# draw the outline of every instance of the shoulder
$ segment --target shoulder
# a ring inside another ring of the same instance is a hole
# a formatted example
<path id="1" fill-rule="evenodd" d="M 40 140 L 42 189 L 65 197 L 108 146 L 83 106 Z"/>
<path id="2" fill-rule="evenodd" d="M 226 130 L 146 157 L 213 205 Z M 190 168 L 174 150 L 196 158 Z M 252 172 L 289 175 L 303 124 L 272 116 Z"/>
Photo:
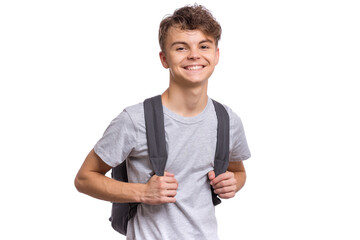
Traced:
<path id="1" fill-rule="evenodd" d="M 242 123 L 241 119 L 238 114 L 234 112 L 231 108 L 226 105 L 224 105 L 224 106 L 227 111 L 229 115 L 230 121 L 230 127 L 232 128 L 236 126 L 240 126 L 242 129 Z"/>
<path id="2" fill-rule="evenodd" d="M 243 160 L 248 159 L 251 155 L 248 146 L 242 121 L 238 114 L 233 111 L 230 107 L 224 104 L 222 104 L 226 110 L 229 116 L 230 126 L 230 157 L 231 161 Z"/>
<path id="3" fill-rule="evenodd" d="M 106 131 L 108 131 L 110 127 L 116 131 L 120 129 L 128 129 L 128 130 L 132 129 L 136 129 L 139 121 L 141 121 L 142 118 L 143 120 L 143 108 L 142 103 L 139 103 L 134 105 L 126 107 L 123 111 L 118 114 L 111 122 Z"/>
<path id="4" fill-rule="evenodd" d="M 226 106 L 225 107 L 229 113 L 230 121 L 230 161 L 234 161 L 245 160 L 249 158 L 250 158 L 251 154 L 248 145 L 247 141 L 243 124 L 241 119 L 238 114 L 235 113 L 230 107 Z"/>
<path id="5" fill-rule="evenodd" d="M 227 112 L 229 116 L 230 124 L 230 128 L 234 128 L 236 126 L 241 126 L 242 128 L 242 122 L 238 114 L 237 114 L 227 105 L 220 102 L 217 103 L 219 103 L 224 107 Z M 216 100 L 212 99 L 212 100 L 217 102 Z"/>
<path id="6" fill-rule="evenodd" d="M 127 114 L 130 118 L 132 120 L 135 122 L 139 121 L 139 120 L 144 118 L 144 113 L 143 102 L 139 103 L 137 103 L 137 104 L 126 107 L 123 112 Z"/>
<path id="7" fill-rule="evenodd" d="M 141 102 L 127 107 L 124 109 L 123 114 L 126 114 L 129 120 L 131 121 L 132 125 L 137 133 L 140 132 L 145 132 L 145 126 L 144 107 L 143 102 Z"/>

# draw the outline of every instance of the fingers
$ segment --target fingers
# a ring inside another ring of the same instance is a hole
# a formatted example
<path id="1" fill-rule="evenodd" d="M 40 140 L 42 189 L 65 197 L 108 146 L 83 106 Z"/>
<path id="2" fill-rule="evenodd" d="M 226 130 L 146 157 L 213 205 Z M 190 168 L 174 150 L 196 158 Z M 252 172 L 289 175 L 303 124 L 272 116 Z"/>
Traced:
<path id="1" fill-rule="evenodd" d="M 166 197 L 166 199 L 165 197 L 161 203 L 175 203 L 176 201 L 177 200 L 173 197 Z"/>
<path id="2" fill-rule="evenodd" d="M 178 187 L 178 183 L 174 176 L 174 174 L 169 173 L 165 172 L 164 176 L 158 177 L 159 185 L 160 183 L 159 188 L 167 190 L 176 190 Z"/>
<path id="3" fill-rule="evenodd" d="M 231 185 L 224 187 L 214 187 L 214 193 L 218 194 L 219 197 L 225 199 L 231 198 L 235 196 L 236 192 L 236 185 L 234 184 L 235 185 Z"/>
<path id="4" fill-rule="evenodd" d="M 236 180 L 234 179 L 225 179 L 227 180 L 223 180 L 217 183 L 212 185 L 214 189 L 223 188 L 230 186 L 236 185 Z"/>
<path id="5" fill-rule="evenodd" d="M 169 177 L 174 177 L 174 174 L 168 172 L 164 172 L 164 176 Z"/>
<path id="6" fill-rule="evenodd" d="M 175 196 L 176 196 L 178 186 L 178 182 L 177 181 L 172 173 L 165 172 L 163 176 L 158 176 L 156 175 L 152 176 L 146 185 L 146 188 L 144 194 L 144 201 L 142 202 L 149 204 L 155 204 L 172 203 L 176 202 Z"/>
<path id="7" fill-rule="evenodd" d="M 178 187 L 178 183 L 176 182 L 174 183 L 167 183 L 167 185 L 163 187 L 164 189 L 171 190 L 176 190 Z"/>
<path id="8" fill-rule="evenodd" d="M 218 176 L 212 180 L 210 182 L 213 188 L 215 193 L 219 195 L 219 197 L 227 199 L 227 198 L 231 198 L 235 196 L 236 190 L 236 183 L 237 183 L 233 173 L 231 172 L 227 172 Z"/>
<path id="9" fill-rule="evenodd" d="M 163 179 L 166 184 L 167 182 L 167 189 L 169 189 L 176 190 L 178 186 L 178 183 L 174 176 L 174 174 L 166 172 L 164 173 L 164 177 Z"/>
<path id="10" fill-rule="evenodd" d="M 232 186 L 223 187 L 215 189 L 214 190 L 215 193 L 221 195 L 219 194 L 224 194 L 228 193 L 233 192 L 235 193 L 236 189 L 235 185 L 230 185 Z"/>
<path id="11" fill-rule="evenodd" d="M 224 184 L 231 184 L 235 181 L 234 174 L 234 173 L 228 171 L 224 173 L 217 176 L 216 178 L 210 179 L 210 184 L 215 188 L 219 183 Z M 225 185 L 220 185 L 223 186 Z"/>
<path id="12" fill-rule="evenodd" d="M 177 193 L 177 191 L 175 190 L 167 190 L 166 196 L 169 197 L 175 197 Z"/>
<path id="13" fill-rule="evenodd" d="M 210 171 L 208 174 L 208 177 L 211 182 L 215 177 L 215 172 L 214 171 Z"/>
<path id="14" fill-rule="evenodd" d="M 223 199 L 227 199 L 232 198 L 235 196 L 235 192 L 229 192 L 222 194 L 218 194 L 219 197 Z"/>

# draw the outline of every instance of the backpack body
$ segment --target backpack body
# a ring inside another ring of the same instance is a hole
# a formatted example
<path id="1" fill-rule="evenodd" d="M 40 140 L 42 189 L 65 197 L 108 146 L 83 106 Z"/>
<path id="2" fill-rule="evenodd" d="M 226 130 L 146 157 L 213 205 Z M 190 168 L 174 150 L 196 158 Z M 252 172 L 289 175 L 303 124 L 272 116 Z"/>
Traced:
<path id="1" fill-rule="evenodd" d="M 147 141 L 149 157 L 150 162 L 155 174 L 163 177 L 167 158 L 164 123 L 164 116 L 162 107 L 161 96 L 159 95 L 154 97 L 146 99 L 144 102 L 144 111 Z M 214 163 L 214 167 L 215 177 L 227 171 L 229 161 L 229 116 L 223 105 L 213 100 L 212 99 L 214 105 L 218 121 L 217 134 L 217 139 Z M 138 203 L 112 203 L 112 208 L 110 220 L 113 229 L 126 236 L 128 222 L 136 213 Z M 125 182 L 128 182 L 126 162 L 125 160 L 120 165 L 112 169 L 111 177 L 114 179 Z M 218 205 L 221 201 L 217 195 L 212 190 L 212 200 L 214 205 Z"/>

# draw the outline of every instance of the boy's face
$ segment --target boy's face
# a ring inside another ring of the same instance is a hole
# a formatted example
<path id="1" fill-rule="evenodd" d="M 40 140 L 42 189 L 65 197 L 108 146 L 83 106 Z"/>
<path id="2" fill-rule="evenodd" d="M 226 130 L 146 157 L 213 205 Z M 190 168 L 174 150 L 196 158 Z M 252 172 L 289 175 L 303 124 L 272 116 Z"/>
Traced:
<path id="1" fill-rule="evenodd" d="M 170 27 L 165 43 L 165 51 L 160 53 L 160 57 L 162 64 L 165 68 L 169 68 L 170 72 L 170 80 L 174 81 L 182 85 L 197 85 L 206 82 L 213 72 L 216 65 L 217 65 L 219 58 L 219 50 L 216 45 L 213 37 L 206 35 L 201 30 L 181 30 L 180 28 Z"/>

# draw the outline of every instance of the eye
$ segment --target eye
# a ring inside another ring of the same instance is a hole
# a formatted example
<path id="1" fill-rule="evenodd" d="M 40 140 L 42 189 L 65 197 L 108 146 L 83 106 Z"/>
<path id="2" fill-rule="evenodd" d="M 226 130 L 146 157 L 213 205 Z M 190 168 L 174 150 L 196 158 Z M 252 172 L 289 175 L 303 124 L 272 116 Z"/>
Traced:
<path id="1" fill-rule="evenodd" d="M 180 47 L 176 48 L 176 51 L 182 51 L 186 50 L 185 47 Z"/>
<path id="2" fill-rule="evenodd" d="M 205 45 L 201 45 L 200 48 L 203 49 L 209 49 L 209 46 Z"/>

